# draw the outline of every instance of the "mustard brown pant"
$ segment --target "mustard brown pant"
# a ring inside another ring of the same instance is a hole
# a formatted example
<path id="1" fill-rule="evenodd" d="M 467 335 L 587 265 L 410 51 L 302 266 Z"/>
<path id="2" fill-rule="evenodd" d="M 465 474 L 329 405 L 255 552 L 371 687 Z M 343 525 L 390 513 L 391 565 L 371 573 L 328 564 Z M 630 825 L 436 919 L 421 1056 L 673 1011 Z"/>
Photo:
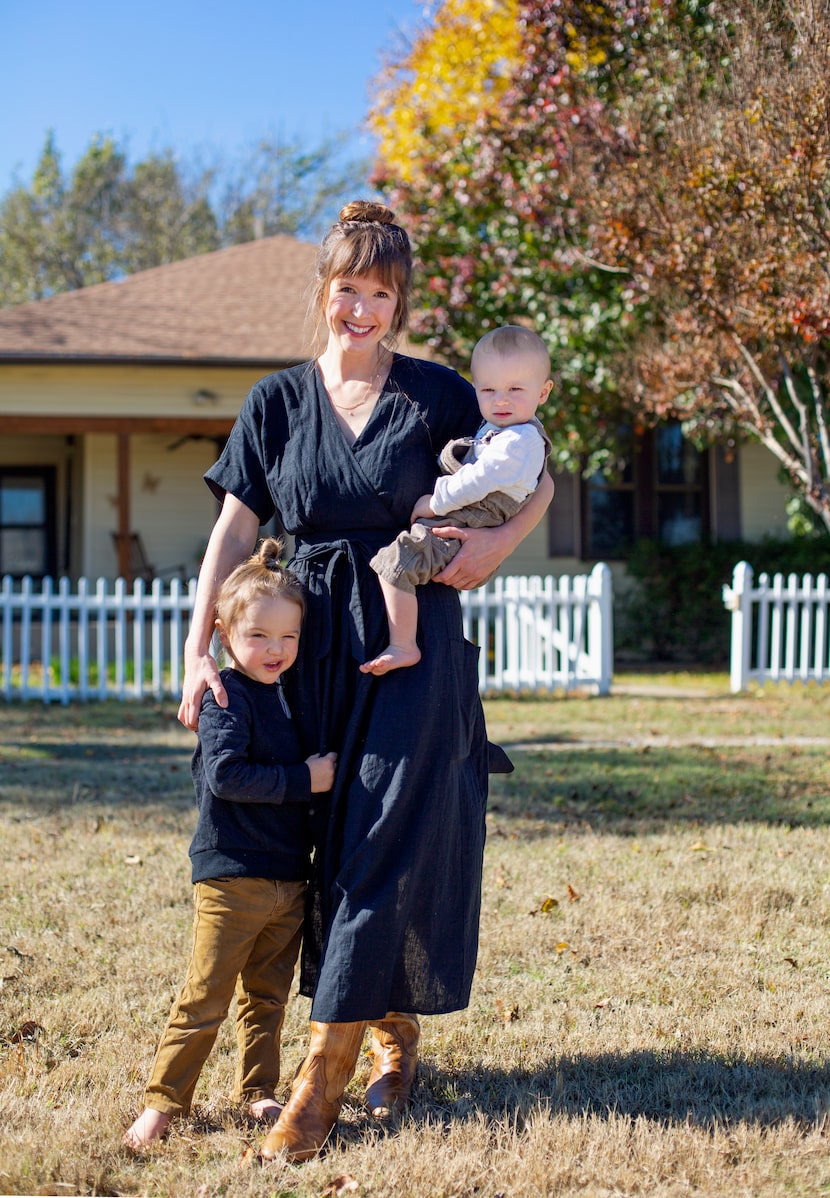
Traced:
<path id="1" fill-rule="evenodd" d="M 242 1103 L 274 1098 L 279 1076 L 279 1044 L 285 1009 L 300 945 L 306 883 L 242 877 L 213 879 L 194 884 L 194 922 L 192 951 L 186 979 L 175 1001 L 159 1045 L 145 1093 L 145 1106 L 170 1115 L 186 1114 L 190 1110 L 196 1083 L 227 1013 L 235 990 L 238 999 L 236 1030 L 238 1049 L 234 1099 Z"/>

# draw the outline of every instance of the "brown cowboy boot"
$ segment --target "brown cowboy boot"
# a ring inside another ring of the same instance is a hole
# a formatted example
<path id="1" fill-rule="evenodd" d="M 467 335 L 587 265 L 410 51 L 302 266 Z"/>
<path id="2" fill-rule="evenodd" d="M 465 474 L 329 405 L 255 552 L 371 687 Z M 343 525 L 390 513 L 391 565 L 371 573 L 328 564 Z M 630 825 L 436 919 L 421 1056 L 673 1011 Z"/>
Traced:
<path id="1" fill-rule="evenodd" d="M 309 1051 L 294 1080 L 290 1096 L 279 1117 L 263 1143 L 260 1154 L 266 1160 L 272 1160 L 283 1151 L 291 1162 L 309 1160 L 319 1153 L 335 1125 L 341 1108 L 344 1090 L 354 1071 L 366 1028 L 366 1022 L 342 1023 L 312 1023 Z"/>
<path id="2" fill-rule="evenodd" d="M 378 1118 L 385 1118 L 404 1109 L 410 1097 L 417 1066 L 417 1049 L 420 1033 L 417 1015 L 391 1012 L 383 1020 L 371 1025 L 374 1061 L 365 1098 L 366 1104 L 373 1115 Z"/>

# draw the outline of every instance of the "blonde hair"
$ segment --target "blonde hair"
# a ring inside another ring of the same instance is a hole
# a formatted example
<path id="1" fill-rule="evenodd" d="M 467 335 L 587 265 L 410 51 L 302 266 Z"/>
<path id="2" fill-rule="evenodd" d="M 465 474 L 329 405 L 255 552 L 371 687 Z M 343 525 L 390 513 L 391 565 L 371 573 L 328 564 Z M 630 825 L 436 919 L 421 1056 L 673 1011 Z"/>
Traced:
<path id="1" fill-rule="evenodd" d="M 347 276 L 357 278 L 376 273 L 384 284 L 397 292 L 397 307 L 390 331 L 390 337 L 394 342 L 405 332 L 409 321 L 412 254 L 408 234 L 395 221 L 395 215 L 389 208 L 373 202 L 358 200 L 349 203 L 341 209 L 338 222 L 327 233 L 319 247 L 310 301 L 310 311 L 315 323 L 319 325 L 333 278 Z"/>
<path id="2" fill-rule="evenodd" d="M 280 559 L 284 548 L 283 541 L 272 537 L 263 540 L 253 555 L 236 567 L 221 585 L 216 602 L 216 618 L 221 621 L 226 632 L 233 628 L 240 618 L 243 611 L 254 601 L 261 598 L 284 598 L 297 604 L 305 616 L 305 594 L 302 584 L 295 574 L 283 566 Z"/>
<path id="3" fill-rule="evenodd" d="M 526 354 L 534 354 L 544 361 L 546 377 L 549 377 L 551 368 L 550 357 L 546 344 L 540 336 L 532 330 L 520 325 L 504 325 L 491 330 L 482 336 L 473 349 L 472 359 L 478 352 L 494 352 L 506 356 L 517 353 Z"/>

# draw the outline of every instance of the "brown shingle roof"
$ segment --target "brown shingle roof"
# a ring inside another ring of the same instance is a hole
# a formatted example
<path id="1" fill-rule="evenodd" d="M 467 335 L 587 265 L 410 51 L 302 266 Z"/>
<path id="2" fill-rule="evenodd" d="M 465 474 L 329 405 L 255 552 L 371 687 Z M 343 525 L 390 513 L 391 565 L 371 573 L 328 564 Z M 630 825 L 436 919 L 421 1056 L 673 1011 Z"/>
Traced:
<path id="1" fill-rule="evenodd" d="M 257 362 L 281 363 L 301 360 L 308 355 L 307 295 L 317 247 L 282 234 L 140 272 L 121 281 L 105 283 L 0 311 L 0 360 L 113 360 Z"/>

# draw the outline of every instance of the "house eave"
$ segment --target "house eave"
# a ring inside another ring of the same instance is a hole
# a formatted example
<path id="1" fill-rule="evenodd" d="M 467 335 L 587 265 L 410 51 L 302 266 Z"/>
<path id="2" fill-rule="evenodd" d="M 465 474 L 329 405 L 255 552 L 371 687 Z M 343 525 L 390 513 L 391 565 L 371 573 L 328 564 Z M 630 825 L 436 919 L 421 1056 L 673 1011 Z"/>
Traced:
<path id="1" fill-rule="evenodd" d="M 287 368 L 298 364 L 305 359 L 257 356 L 241 357 L 198 355 L 189 356 L 173 355 L 103 355 L 83 354 L 14 352 L 0 351 L 0 364 L 13 365 L 88 366 L 93 365 L 110 366 L 114 365 L 121 366 L 224 368 L 274 370 Z"/>

